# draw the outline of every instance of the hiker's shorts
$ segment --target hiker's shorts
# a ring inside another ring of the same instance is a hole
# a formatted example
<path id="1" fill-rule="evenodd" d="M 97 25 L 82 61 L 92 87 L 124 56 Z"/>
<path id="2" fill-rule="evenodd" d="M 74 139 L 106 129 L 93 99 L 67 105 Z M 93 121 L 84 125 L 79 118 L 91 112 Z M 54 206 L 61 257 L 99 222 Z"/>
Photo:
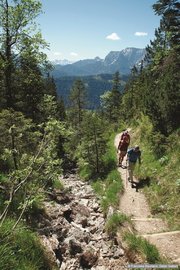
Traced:
<path id="1" fill-rule="evenodd" d="M 124 157 L 126 155 L 127 151 L 120 151 L 120 156 Z"/>

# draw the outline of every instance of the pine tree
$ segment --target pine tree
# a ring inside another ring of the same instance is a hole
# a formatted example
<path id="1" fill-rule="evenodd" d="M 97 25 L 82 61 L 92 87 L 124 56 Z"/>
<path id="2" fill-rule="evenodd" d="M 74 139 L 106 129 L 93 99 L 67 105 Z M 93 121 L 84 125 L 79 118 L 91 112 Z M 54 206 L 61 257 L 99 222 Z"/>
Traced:
<path id="1" fill-rule="evenodd" d="M 120 76 L 119 72 L 116 72 L 114 75 L 112 89 L 112 113 L 111 117 L 113 122 L 117 123 L 120 115 L 120 105 L 121 101 L 120 84 Z"/>
<path id="2" fill-rule="evenodd" d="M 155 13 L 156 14 L 162 17 L 160 22 L 161 28 L 162 29 L 166 32 L 170 47 L 178 47 L 179 49 L 180 35 L 179 25 L 180 15 L 180 4 L 178 0 L 158 0 L 153 6 Z"/>
<path id="3" fill-rule="evenodd" d="M 122 94 L 120 92 L 120 76 L 119 72 L 116 72 L 114 75 L 112 87 L 112 89 L 111 91 L 107 91 L 102 95 L 100 97 L 101 101 L 101 105 L 103 112 L 103 113 L 108 119 L 111 123 L 117 123 L 120 115 L 120 107 Z"/>
<path id="4" fill-rule="evenodd" d="M 104 168 L 103 163 L 103 158 L 106 152 L 107 144 L 107 140 L 105 136 L 106 133 L 104 129 L 105 125 L 106 125 L 104 121 L 100 118 L 98 114 L 94 112 L 86 112 L 85 117 L 84 116 L 82 126 L 83 124 L 82 138 L 81 145 L 80 143 L 77 150 L 77 154 L 79 158 L 79 166 L 82 167 L 88 167 L 92 174 L 97 174 L 102 173 Z"/>
<path id="5" fill-rule="evenodd" d="M 27 117 L 31 118 L 35 122 L 40 122 L 41 118 L 39 108 L 39 104 L 40 104 L 44 94 L 46 93 L 45 90 L 45 82 L 38 62 L 36 56 L 38 55 L 34 55 L 29 52 L 28 55 L 21 57 L 20 59 L 18 68 L 16 70 L 16 78 L 14 78 L 14 90 L 15 96 L 14 105 L 15 109 L 20 111 L 24 113 Z"/>
<path id="6" fill-rule="evenodd" d="M 76 127 L 80 129 L 81 124 L 83 117 L 83 111 L 86 107 L 87 101 L 87 94 L 86 90 L 85 85 L 81 79 L 77 79 L 73 84 L 72 88 L 71 88 L 69 97 L 70 101 L 70 116 L 73 127 Z"/>

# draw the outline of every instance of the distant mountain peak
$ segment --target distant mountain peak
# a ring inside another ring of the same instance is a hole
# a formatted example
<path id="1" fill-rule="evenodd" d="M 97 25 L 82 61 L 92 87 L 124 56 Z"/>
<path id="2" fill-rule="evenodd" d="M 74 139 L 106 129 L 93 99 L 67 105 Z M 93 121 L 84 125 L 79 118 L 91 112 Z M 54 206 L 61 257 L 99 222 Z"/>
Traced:
<path id="1" fill-rule="evenodd" d="M 93 59 L 97 61 L 101 61 L 104 60 L 99 57 L 97 56 Z"/>
<path id="2" fill-rule="evenodd" d="M 116 62 L 119 56 L 120 52 L 121 51 L 110 51 L 110 53 L 105 57 L 104 61 L 105 65 L 111 65 Z"/>
<path id="3" fill-rule="evenodd" d="M 118 71 L 122 74 L 130 74 L 132 67 L 137 64 L 144 59 L 145 53 L 145 49 L 133 48 L 134 47 L 129 47 L 119 51 L 111 51 L 108 53 L 104 59 L 102 59 L 98 56 L 93 59 L 88 59 L 80 60 L 69 65 L 70 64 L 62 66 L 58 65 L 54 67 L 56 68 L 52 71 L 52 75 L 57 78 L 57 77 L 64 76 L 85 76 L 103 74 L 113 74 Z"/>
<path id="4" fill-rule="evenodd" d="M 70 61 L 66 59 L 61 59 L 63 60 L 59 59 L 56 59 L 50 62 L 54 65 L 62 65 L 62 66 L 74 63 L 73 61 Z"/>

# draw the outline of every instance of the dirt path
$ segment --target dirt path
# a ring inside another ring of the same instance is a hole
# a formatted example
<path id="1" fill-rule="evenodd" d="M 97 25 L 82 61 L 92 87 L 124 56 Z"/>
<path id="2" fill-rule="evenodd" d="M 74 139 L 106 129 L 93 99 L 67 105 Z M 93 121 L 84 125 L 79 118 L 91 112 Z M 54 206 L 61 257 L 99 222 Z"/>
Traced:
<path id="1" fill-rule="evenodd" d="M 127 215 L 130 216 L 134 223 L 135 228 L 137 232 L 137 234 L 147 239 L 151 243 L 155 245 L 158 249 L 161 255 L 166 257 L 172 262 L 176 263 L 180 263 L 180 231 L 175 231 L 169 232 L 167 224 L 161 219 L 155 217 L 151 214 L 149 206 L 147 203 L 145 196 L 142 189 L 132 188 L 130 183 L 127 180 L 127 169 L 118 168 L 118 170 L 121 174 L 125 189 L 124 193 L 121 198 L 120 203 L 120 210 Z M 117 149 L 120 137 L 120 134 L 118 134 L 115 139 L 115 145 Z M 133 180 L 137 181 L 136 179 Z"/>

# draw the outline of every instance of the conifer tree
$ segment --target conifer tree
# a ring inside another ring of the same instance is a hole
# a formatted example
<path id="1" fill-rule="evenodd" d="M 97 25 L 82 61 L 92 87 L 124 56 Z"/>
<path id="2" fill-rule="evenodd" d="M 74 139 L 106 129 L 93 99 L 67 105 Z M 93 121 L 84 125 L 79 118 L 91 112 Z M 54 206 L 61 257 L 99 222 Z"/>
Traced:
<path id="1" fill-rule="evenodd" d="M 101 104 L 103 111 L 104 115 L 108 117 L 109 121 L 113 123 L 117 123 L 120 115 L 120 111 L 121 97 L 122 96 L 120 92 L 120 76 L 119 72 L 116 72 L 114 75 L 113 80 L 112 89 L 111 91 L 107 91 L 100 97 L 101 99 Z"/>
<path id="2" fill-rule="evenodd" d="M 155 13 L 161 16 L 160 24 L 159 28 L 155 30 L 155 38 L 146 49 L 146 60 L 148 64 L 137 77 L 129 82 L 126 86 L 126 90 L 124 95 L 122 104 L 123 108 L 132 108 L 128 112 L 128 117 L 137 117 L 140 111 L 147 114 L 151 119 L 155 130 L 159 131 L 167 137 L 172 132 L 179 127 L 180 121 L 178 116 L 180 112 L 179 105 L 180 101 L 179 90 L 179 85 L 180 77 L 179 70 L 180 68 L 179 45 L 177 41 L 179 38 L 180 32 L 177 26 L 180 16 L 179 2 L 175 0 L 159 0 L 153 6 Z"/>
<path id="3" fill-rule="evenodd" d="M 51 95 L 55 97 L 57 100 L 57 96 L 56 85 L 54 79 L 52 76 L 51 77 L 48 71 L 46 78 L 45 79 L 45 93 L 49 95 Z"/>
<path id="4" fill-rule="evenodd" d="M 120 84 L 120 76 L 119 72 L 116 72 L 114 75 L 113 79 L 112 92 L 112 113 L 111 117 L 113 122 L 116 123 L 117 123 L 120 116 L 120 105 L 121 101 Z"/>
<path id="5" fill-rule="evenodd" d="M 156 14 L 163 17 L 161 17 L 160 25 L 161 29 L 162 29 L 166 32 L 170 47 L 179 47 L 180 35 L 179 25 L 180 21 L 180 4 L 178 0 L 158 0 L 153 6 L 153 8 Z"/>
<path id="6" fill-rule="evenodd" d="M 14 78 L 14 90 L 15 96 L 14 105 L 15 109 L 20 111 L 24 113 L 27 117 L 31 118 L 35 122 L 39 122 L 42 120 L 40 114 L 39 108 L 39 104 L 40 104 L 44 94 L 46 93 L 45 90 L 45 83 L 39 64 L 37 60 L 37 55 L 29 52 L 28 56 L 21 57 L 20 60 L 18 67 L 16 70 L 16 78 Z"/>
<path id="7" fill-rule="evenodd" d="M 70 101 L 70 113 L 71 121 L 74 127 L 76 127 L 80 128 L 81 123 L 83 118 L 83 110 L 85 109 L 87 102 L 87 94 L 86 90 L 85 85 L 81 79 L 77 79 L 73 84 L 72 88 L 71 88 L 69 97 Z"/>
<path id="8" fill-rule="evenodd" d="M 78 148 L 78 152 L 77 154 L 79 158 L 79 166 L 82 167 L 87 166 L 91 172 L 93 174 L 97 174 L 102 173 L 104 168 L 103 165 L 103 158 L 106 152 L 107 140 L 105 136 L 106 133 L 104 127 L 106 123 L 101 119 L 97 113 L 93 112 L 87 112 L 83 118 L 83 122 L 82 141 Z"/>

